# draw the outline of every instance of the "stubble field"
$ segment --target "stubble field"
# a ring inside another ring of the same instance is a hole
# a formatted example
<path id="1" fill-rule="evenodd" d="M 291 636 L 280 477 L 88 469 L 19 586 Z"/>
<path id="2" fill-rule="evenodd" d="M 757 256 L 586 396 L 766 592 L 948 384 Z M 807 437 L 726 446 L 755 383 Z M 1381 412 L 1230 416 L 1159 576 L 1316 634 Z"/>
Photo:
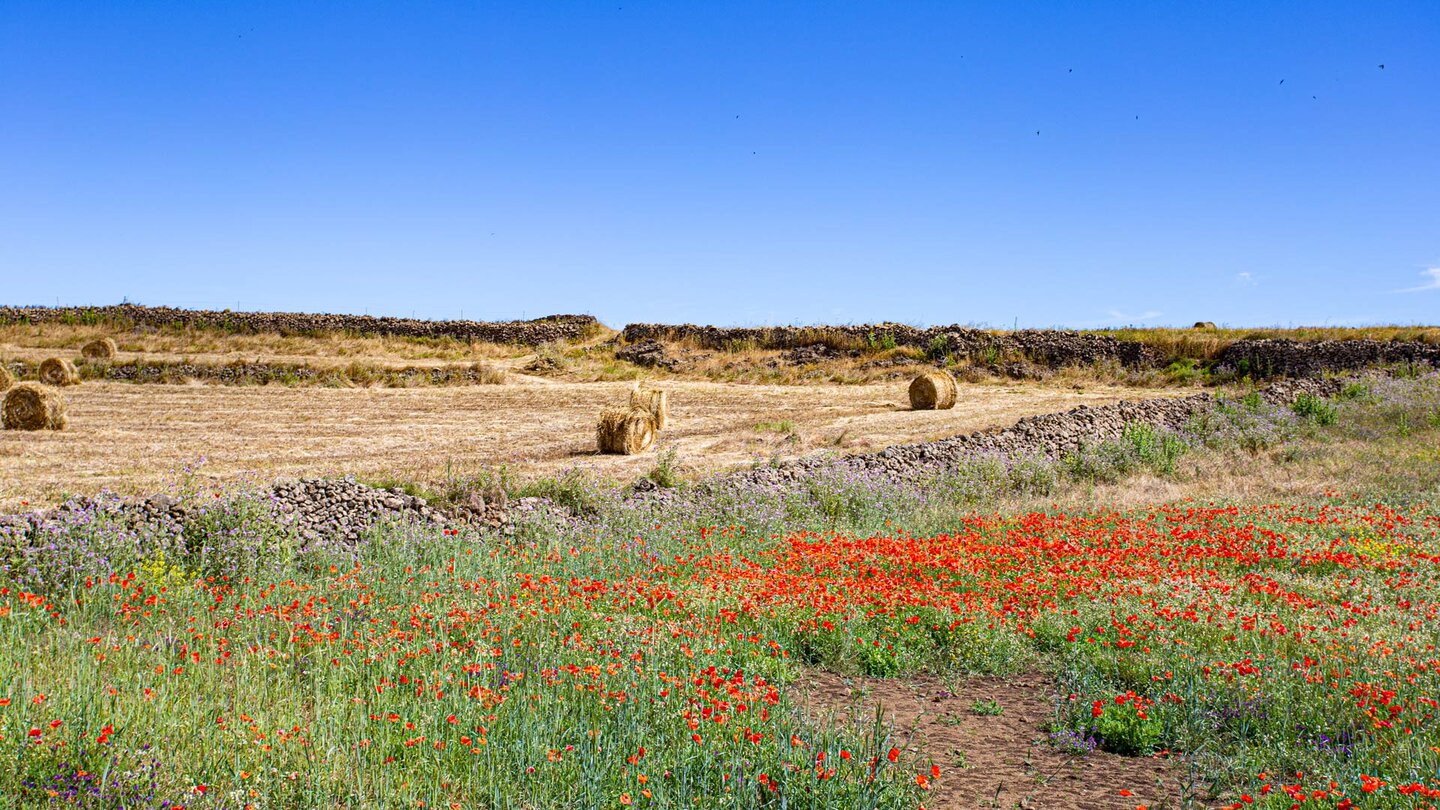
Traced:
<path id="1" fill-rule="evenodd" d="M 91 382 L 66 390 L 71 426 L 59 433 L 0 432 L 0 506 L 49 504 L 66 494 L 91 494 L 103 488 L 130 495 L 163 491 L 185 468 L 204 458 L 200 473 L 208 481 L 349 474 L 372 480 L 439 481 L 450 472 L 505 465 L 520 475 L 552 475 L 577 465 L 609 478 L 632 480 L 655 466 L 655 452 L 634 456 L 598 456 L 593 429 L 600 408 L 625 403 L 630 382 L 567 383 L 511 373 L 505 385 L 403 388 L 346 388 L 266 386 L 167 385 Z M 1027 384 L 962 386 L 958 406 L 946 412 L 909 411 L 903 384 L 762 386 L 675 380 L 662 385 L 671 392 L 672 423 L 662 436 L 661 449 L 673 448 L 677 462 L 695 474 L 820 451 L 861 452 L 1011 424 L 1023 416 L 1135 397 L 1135 391 L 1100 385 L 1078 391 L 1068 387 Z"/>

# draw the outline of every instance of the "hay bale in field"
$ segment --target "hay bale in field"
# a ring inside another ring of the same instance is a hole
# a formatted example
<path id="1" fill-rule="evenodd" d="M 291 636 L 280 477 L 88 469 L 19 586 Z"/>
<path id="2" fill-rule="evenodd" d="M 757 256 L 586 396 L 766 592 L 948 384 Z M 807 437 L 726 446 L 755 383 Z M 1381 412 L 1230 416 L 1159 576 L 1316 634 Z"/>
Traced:
<path id="1" fill-rule="evenodd" d="M 117 351 L 117 345 L 112 338 L 104 337 L 85 344 L 81 350 L 82 357 L 90 361 L 106 361 L 115 359 Z"/>
<path id="2" fill-rule="evenodd" d="M 1 420 L 5 429 L 16 430 L 63 430 L 68 424 L 65 401 L 59 392 L 39 384 L 27 382 L 15 385 L 4 395 Z"/>
<path id="3" fill-rule="evenodd" d="M 638 408 L 632 409 L 618 409 L 610 408 L 602 411 L 596 432 L 598 449 L 603 453 L 631 455 L 640 453 L 649 448 L 654 441 L 656 432 L 654 418 L 648 410 Z"/>
<path id="4" fill-rule="evenodd" d="M 955 405 L 958 393 L 954 377 L 947 372 L 927 371 L 916 377 L 909 386 L 909 397 L 913 410 L 950 409 Z"/>
<path id="5" fill-rule="evenodd" d="M 80 384 L 80 376 L 78 371 L 71 361 L 61 358 L 52 357 L 45 360 L 39 365 L 39 379 L 45 384 L 58 387 Z"/>
<path id="6" fill-rule="evenodd" d="M 630 392 L 630 408 L 646 410 L 652 415 L 656 431 L 663 431 L 668 423 L 668 392 L 661 390 L 636 388 Z"/>
<path id="7" fill-rule="evenodd" d="M 1201 329 L 1214 330 L 1218 328 L 1215 322 L 1201 321 L 1194 324 L 1193 328 L 1199 330 Z"/>

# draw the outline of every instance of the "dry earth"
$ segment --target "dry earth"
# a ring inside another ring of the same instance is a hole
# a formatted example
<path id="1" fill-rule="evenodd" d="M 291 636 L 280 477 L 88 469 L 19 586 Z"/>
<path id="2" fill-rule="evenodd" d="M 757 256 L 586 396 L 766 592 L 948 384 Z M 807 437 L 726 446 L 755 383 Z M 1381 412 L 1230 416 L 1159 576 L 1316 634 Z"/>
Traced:
<path id="1" fill-rule="evenodd" d="M 59 433 L 0 431 L 0 508 L 52 504 L 67 494 L 89 494 L 104 488 L 130 495 L 161 491 L 177 480 L 183 467 L 204 457 L 203 479 L 221 481 L 251 476 L 264 480 L 285 476 L 353 474 L 366 479 L 442 480 L 449 469 L 462 472 L 504 464 L 520 475 L 554 474 L 576 466 L 616 479 L 635 479 L 655 466 L 656 451 L 633 457 L 596 456 L 592 431 L 600 408 L 625 402 L 629 383 L 564 383 L 516 374 L 507 385 L 409 389 L 249 387 L 91 382 L 65 391 L 71 420 L 69 429 Z M 1081 390 L 1044 384 L 964 385 L 955 410 L 935 412 L 909 411 L 903 384 L 771 386 L 675 381 L 663 386 L 671 392 L 672 424 L 657 447 L 674 449 L 683 473 L 698 474 L 776 457 L 789 458 L 822 449 L 855 453 L 1013 424 L 1019 417 L 1136 397 L 1135 389 L 1095 386 Z"/>
<path id="2" fill-rule="evenodd" d="M 941 778 L 933 784 L 924 804 L 930 810 L 974 810 L 978 808 L 1025 808 L 1029 810 L 1133 810 L 1138 807 L 1160 808 L 1180 806 L 1184 791 L 1181 786 L 1184 776 L 1167 760 L 1154 757 L 1124 757 L 1097 750 L 1086 754 L 1066 752 L 1049 743 L 1045 726 L 1051 719 L 1056 686 L 1048 674 L 1034 673 L 1007 678 L 975 677 L 949 682 L 930 676 L 901 679 L 847 678 L 819 671 L 810 673 L 800 687 L 815 713 L 843 721 L 871 718 L 879 707 L 893 732 L 893 745 L 905 751 L 907 761 L 926 767 L 932 762 L 942 768 Z M 992 702 L 1004 710 L 999 714 L 980 714 L 973 708 L 977 702 Z"/>

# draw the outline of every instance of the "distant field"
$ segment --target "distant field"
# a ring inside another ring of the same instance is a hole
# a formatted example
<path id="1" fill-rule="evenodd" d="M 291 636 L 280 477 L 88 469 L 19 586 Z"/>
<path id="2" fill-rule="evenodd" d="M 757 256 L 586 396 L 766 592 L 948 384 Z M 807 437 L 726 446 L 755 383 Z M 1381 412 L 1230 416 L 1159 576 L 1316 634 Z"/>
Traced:
<path id="1" fill-rule="evenodd" d="M 90 383 L 66 390 L 72 425 L 61 433 L 0 431 L 0 507 L 53 502 L 66 493 L 91 493 L 103 488 L 137 494 L 164 490 L 184 466 L 204 457 L 203 477 L 223 482 L 251 474 L 261 478 L 347 473 L 376 480 L 394 476 L 429 482 L 442 480 L 448 467 L 468 470 L 503 464 L 522 474 L 553 474 L 578 465 L 613 478 L 636 478 L 656 465 L 656 451 L 633 457 L 596 456 L 593 433 L 599 409 L 626 401 L 628 383 L 556 383 L 518 376 L 510 385 L 445 388 L 310 388 Z M 1135 397 L 1135 391 L 1113 386 L 1073 388 L 1030 384 L 962 385 L 959 404 L 951 411 L 909 411 L 903 384 L 766 386 L 674 381 L 665 385 L 671 391 L 672 426 L 663 434 L 659 449 L 674 448 L 679 464 L 695 473 L 827 449 L 842 453 L 878 450 L 892 444 L 927 440 L 1009 424 L 1023 416 Z"/>

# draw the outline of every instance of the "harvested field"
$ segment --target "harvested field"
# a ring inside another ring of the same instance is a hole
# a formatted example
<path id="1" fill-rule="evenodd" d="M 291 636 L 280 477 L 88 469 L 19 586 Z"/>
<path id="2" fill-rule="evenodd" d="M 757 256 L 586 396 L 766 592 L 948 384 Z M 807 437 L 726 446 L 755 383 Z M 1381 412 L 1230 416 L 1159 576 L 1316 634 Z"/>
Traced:
<path id="1" fill-rule="evenodd" d="M 129 495 L 163 491 L 186 466 L 205 458 L 201 475 L 214 481 L 322 474 L 439 481 L 449 469 L 468 470 L 505 464 L 520 475 L 552 474 L 577 466 L 617 479 L 636 478 L 656 465 L 655 450 L 636 456 L 598 456 L 594 443 L 595 413 L 628 402 L 629 383 L 557 383 L 513 374 L 511 385 L 452 388 L 352 389 L 91 383 L 68 392 L 70 427 L 65 433 L 26 434 L 0 431 L 0 507 L 54 503 L 67 493 L 86 494 L 106 488 Z M 683 471 L 693 474 L 818 451 L 860 452 L 1007 425 L 1024 416 L 1136 397 L 1133 389 L 1097 386 L 1081 390 L 1040 384 L 962 385 L 954 410 L 911 412 L 903 384 L 848 386 L 760 386 L 676 381 L 663 386 L 670 393 L 671 423 L 656 450 L 674 448 Z"/>

